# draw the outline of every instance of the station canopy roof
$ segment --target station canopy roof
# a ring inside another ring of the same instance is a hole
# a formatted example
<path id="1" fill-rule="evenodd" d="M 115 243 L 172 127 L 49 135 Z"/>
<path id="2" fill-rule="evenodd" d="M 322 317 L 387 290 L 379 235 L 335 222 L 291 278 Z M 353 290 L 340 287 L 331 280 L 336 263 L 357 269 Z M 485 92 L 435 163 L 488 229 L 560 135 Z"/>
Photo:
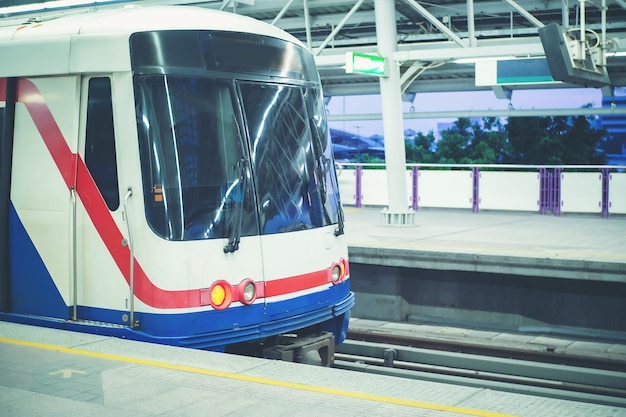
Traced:
<path id="1" fill-rule="evenodd" d="M 605 44 L 606 68 L 612 84 L 602 89 L 604 95 L 610 95 L 613 87 L 626 87 L 626 0 L 604 0 L 607 9 L 603 20 L 601 0 L 430 0 L 426 1 L 404 0 L 377 0 L 395 2 L 398 51 L 394 57 L 400 66 L 402 88 L 405 97 L 424 92 L 435 92 L 489 90 L 504 98 L 515 89 L 561 88 L 581 86 L 559 83 L 490 85 L 477 81 L 477 62 L 539 57 L 546 56 L 537 30 L 544 25 L 556 23 L 573 31 L 580 30 L 582 16 L 589 46 Z M 326 96 L 379 93 L 377 76 L 346 72 L 346 52 L 374 55 L 378 55 L 376 29 L 375 0 L 137 0 L 137 4 L 146 5 L 183 4 L 222 10 L 252 17 L 275 25 L 296 36 L 315 53 Z M 7 14 L 18 6 L 42 4 L 40 0 L 5 0 L 0 7 L 0 16 L 17 17 L 20 13 Z M 92 8 L 114 7 L 126 2 L 115 0 L 77 0 Z M 49 11 L 55 3 L 67 4 L 68 0 L 46 2 Z"/>

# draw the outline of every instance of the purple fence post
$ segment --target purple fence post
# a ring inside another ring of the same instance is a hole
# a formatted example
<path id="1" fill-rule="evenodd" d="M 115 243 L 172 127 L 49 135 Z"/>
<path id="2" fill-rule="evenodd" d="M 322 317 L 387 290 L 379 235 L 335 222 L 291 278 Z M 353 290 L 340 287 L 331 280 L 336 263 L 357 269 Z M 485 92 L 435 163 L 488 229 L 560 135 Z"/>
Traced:
<path id="1" fill-rule="evenodd" d="M 555 168 L 554 176 L 553 193 L 554 215 L 559 216 L 561 215 L 561 200 L 562 168 Z"/>
<path id="2" fill-rule="evenodd" d="M 479 210 L 479 178 L 480 174 L 479 169 L 478 167 L 472 167 L 473 181 L 473 198 L 472 211 L 474 212 L 478 212 Z"/>
<path id="3" fill-rule="evenodd" d="M 360 165 L 356 165 L 355 169 L 356 181 L 356 187 L 355 193 L 356 191 L 355 200 L 355 204 L 357 208 L 361 208 L 362 206 L 362 166 Z"/>
<path id="4" fill-rule="evenodd" d="M 417 166 L 413 166 L 412 169 L 412 209 L 415 211 L 419 210 L 418 209 L 418 185 L 419 167 Z"/>
<path id="5" fill-rule="evenodd" d="M 554 208 L 553 187 L 553 175 L 554 175 L 553 171 L 549 170 L 548 172 L 547 170 L 547 179 L 546 177 L 547 185 L 547 200 L 546 213 L 551 212 L 553 212 Z"/>
<path id="6" fill-rule="evenodd" d="M 555 177 L 556 173 L 553 169 L 552 171 L 548 171 L 548 209 L 552 214 L 556 214 L 556 199 L 555 195 L 554 195 L 556 191 L 554 175 Z"/>
<path id="7" fill-rule="evenodd" d="M 609 168 L 601 168 L 602 176 L 602 218 L 608 218 L 609 214 L 609 206 L 610 202 L 609 197 L 609 185 L 611 177 Z"/>
<path id="8" fill-rule="evenodd" d="M 554 214 L 554 171 L 551 169 L 547 169 L 546 183 L 547 187 L 546 192 L 546 214 L 550 213 Z"/>
<path id="9" fill-rule="evenodd" d="M 539 197 L 538 206 L 539 204 L 539 214 L 543 215 L 546 211 L 545 207 L 546 203 L 545 199 L 546 187 L 546 168 L 539 168 L 539 180 L 540 184 Z"/>

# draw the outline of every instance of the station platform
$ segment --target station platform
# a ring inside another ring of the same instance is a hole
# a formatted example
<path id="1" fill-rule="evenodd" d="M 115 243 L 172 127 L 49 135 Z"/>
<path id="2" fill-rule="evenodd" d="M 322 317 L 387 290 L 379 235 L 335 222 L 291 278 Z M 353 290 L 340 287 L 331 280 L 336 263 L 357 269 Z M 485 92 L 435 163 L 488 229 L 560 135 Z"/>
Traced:
<path id="1" fill-rule="evenodd" d="M 0 416 L 65 416 L 70 415 L 93 416 L 287 416 L 376 416 L 380 415 L 446 417 L 473 416 L 498 417 L 521 416 L 527 417 L 626 416 L 626 408 L 508 393 L 492 390 L 349 371 L 158 345 L 11 323 L 0 323 Z"/>
<path id="2" fill-rule="evenodd" d="M 345 228 L 351 263 L 429 269 L 486 272 L 529 276 L 626 283 L 626 216 L 612 216 L 604 219 L 598 215 L 583 215 L 567 214 L 559 216 L 522 212 L 481 211 L 476 213 L 465 210 L 437 209 L 421 209 L 415 213 L 415 225 L 392 226 L 381 225 L 381 207 L 365 208 L 345 207 Z"/>

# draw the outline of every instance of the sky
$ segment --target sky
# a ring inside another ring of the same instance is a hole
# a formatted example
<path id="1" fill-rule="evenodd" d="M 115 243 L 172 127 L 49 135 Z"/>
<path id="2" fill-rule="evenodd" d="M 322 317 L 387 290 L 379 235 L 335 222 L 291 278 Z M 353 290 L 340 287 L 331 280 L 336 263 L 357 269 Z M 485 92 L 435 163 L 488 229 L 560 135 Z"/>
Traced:
<path id="1" fill-rule="evenodd" d="M 403 103 L 403 112 L 410 112 L 412 105 L 415 112 L 426 111 L 487 110 L 506 110 L 509 106 L 509 100 L 503 99 L 498 99 L 492 91 L 473 92 L 423 93 L 417 94 L 413 103 Z M 510 103 L 515 109 L 544 109 L 579 108 L 590 103 L 595 107 L 602 107 L 602 94 L 600 89 L 569 88 L 568 89 L 534 90 L 517 90 L 513 92 Z M 327 107 L 330 115 L 374 113 L 378 114 L 382 113 L 381 99 L 379 95 L 370 95 L 366 96 L 333 96 Z M 367 137 L 374 135 L 383 135 L 382 121 L 334 121 L 329 123 L 331 128 L 337 129 Z M 437 134 L 438 124 L 453 123 L 457 118 L 451 119 L 410 119 L 404 121 L 404 129 L 411 129 L 426 133 L 431 130 Z"/>

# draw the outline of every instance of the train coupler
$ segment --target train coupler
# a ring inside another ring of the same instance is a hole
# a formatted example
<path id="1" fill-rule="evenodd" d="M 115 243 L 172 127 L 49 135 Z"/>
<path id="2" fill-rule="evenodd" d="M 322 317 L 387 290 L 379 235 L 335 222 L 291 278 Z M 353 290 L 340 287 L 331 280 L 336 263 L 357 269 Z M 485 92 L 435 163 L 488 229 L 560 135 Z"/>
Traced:
<path id="1" fill-rule="evenodd" d="M 292 362 L 329 367 L 333 365 L 335 349 L 334 334 L 327 332 L 322 332 L 321 334 L 315 335 L 300 336 L 294 335 L 282 335 L 278 337 L 277 344 L 267 347 L 263 351 L 263 357 L 270 359 L 274 359 Z"/>

